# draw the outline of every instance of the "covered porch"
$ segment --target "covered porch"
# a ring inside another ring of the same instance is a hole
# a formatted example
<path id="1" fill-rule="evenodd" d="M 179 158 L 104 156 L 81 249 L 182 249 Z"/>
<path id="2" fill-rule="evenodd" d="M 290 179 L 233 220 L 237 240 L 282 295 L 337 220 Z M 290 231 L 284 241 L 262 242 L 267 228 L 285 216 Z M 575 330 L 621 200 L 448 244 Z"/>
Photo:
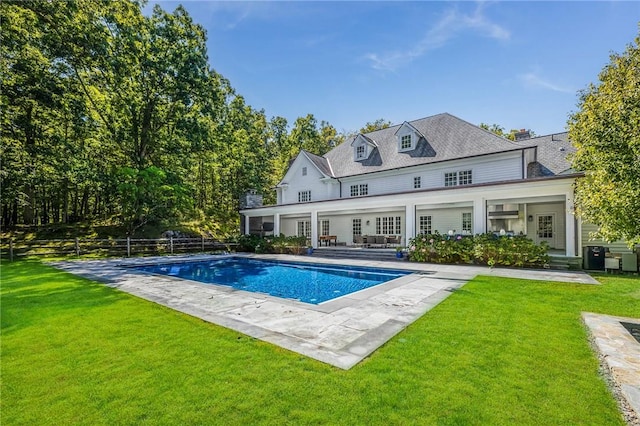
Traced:
<path id="1" fill-rule="evenodd" d="M 390 248 L 407 245 L 409 240 L 419 234 L 470 235 L 489 232 L 505 236 L 524 235 L 538 243 L 546 242 L 550 249 L 550 254 L 571 257 L 579 254 L 577 236 L 579 232 L 579 224 L 573 216 L 573 190 L 569 181 L 558 180 L 555 185 L 540 185 L 535 182 L 482 187 L 458 188 L 453 190 L 431 191 L 350 199 L 342 199 L 249 209 L 241 212 L 244 216 L 244 232 L 265 235 L 305 236 L 314 248 L 325 246 L 360 249 L 365 248 Z"/>

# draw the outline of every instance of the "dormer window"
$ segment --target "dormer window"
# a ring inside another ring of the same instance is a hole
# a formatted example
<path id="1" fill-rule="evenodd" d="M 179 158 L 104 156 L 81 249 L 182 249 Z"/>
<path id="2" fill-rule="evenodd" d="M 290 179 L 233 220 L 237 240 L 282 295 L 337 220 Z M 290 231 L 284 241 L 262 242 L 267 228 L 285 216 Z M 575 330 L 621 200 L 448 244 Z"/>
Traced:
<path id="1" fill-rule="evenodd" d="M 368 159 L 372 152 L 377 146 L 375 142 L 371 139 L 366 136 L 359 134 L 354 139 L 351 145 L 353 148 L 353 155 L 354 161 L 362 161 Z"/>
<path id="2" fill-rule="evenodd" d="M 412 139 L 411 135 L 403 135 L 401 138 L 401 142 L 400 146 L 401 150 L 407 150 L 411 148 L 412 144 Z"/>
<path id="3" fill-rule="evenodd" d="M 408 122 L 404 122 L 398 129 L 395 134 L 397 141 L 397 148 L 398 152 L 403 152 L 412 151 L 416 149 L 417 144 L 420 139 L 424 137 L 421 132 Z"/>

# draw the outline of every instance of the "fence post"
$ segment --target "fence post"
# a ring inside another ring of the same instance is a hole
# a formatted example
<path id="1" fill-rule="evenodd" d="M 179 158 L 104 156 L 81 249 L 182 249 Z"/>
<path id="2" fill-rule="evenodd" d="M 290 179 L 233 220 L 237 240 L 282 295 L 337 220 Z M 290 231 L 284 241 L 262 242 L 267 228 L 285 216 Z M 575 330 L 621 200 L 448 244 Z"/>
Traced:
<path id="1" fill-rule="evenodd" d="M 173 254 L 173 238 L 171 235 L 170 240 L 170 253 Z"/>
<path id="2" fill-rule="evenodd" d="M 130 257 L 131 255 L 131 251 L 130 238 L 128 235 L 127 240 L 127 257 Z"/>
<path id="3" fill-rule="evenodd" d="M 13 239 L 10 239 L 9 246 L 9 257 L 11 263 L 13 260 L 13 254 L 14 246 Z"/>
<path id="4" fill-rule="evenodd" d="M 75 239 L 75 248 L 76 254 L 79 258 L 80 255 L 79 240 L 79 239 L 77 236 Z"/>
<path id="5" fill-rule="evenodd" d="M 204 236 L 201 236 L 201 251 L 204 252 L 205 250 L 205 240 Z"/>

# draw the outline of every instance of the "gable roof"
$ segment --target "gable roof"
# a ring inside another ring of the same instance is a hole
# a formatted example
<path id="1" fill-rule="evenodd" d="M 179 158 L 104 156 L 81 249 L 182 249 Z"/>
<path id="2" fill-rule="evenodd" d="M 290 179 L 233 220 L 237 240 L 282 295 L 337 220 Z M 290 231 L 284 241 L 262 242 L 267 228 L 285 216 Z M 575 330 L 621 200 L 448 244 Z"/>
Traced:
<path id="1" fill-rule="evenodd" d="M 339 178 L 432 163 L 496 153 L 516 151 L 537 146 L 537 161 L 530 166 L 535 168 L 534 176 L 550 176 L 573 173 L 568 156 L 576 150 L 568 139 L 568 132 L 559 133 L 513 142 L 452 115 L 447 112 L 408 122 L 364 134 L 358 134 L 321 156 L 302 150 L 290 165 L 301 155 L 305 155 L 325 177 Z M 398 152 L 396 134 L 400 128 L 407 125 L 414 129 L 420 136 L 415 149 L 410 151 Z M 355 162 L 353 158 L 352 145 L 359 138 L 363 138 L 366 142 L 370 141 L 375 149 L 367 160 Z"/>
<path id="2" fill-rule="evenodd" d="M 326 158 L 319 156 L 305 150 L 300 151 L 305 154 L 309 160 L 313 163 L 320 172 L 329 177 L 333 177 L 333 173 L 331 169 L 331 166 Z"/>
<path id="3" fill-rule="evenodd" d="M 444 113 L 368 133 L 364 136 L 376 141 L 377 151 L 372 158 L 365 162 L 354 162 L 351 153 L 351 143 L 343 143 L 327 153 L 324 157 L 328 160 L 334 173 L 334 177 L 343 177 L 450 160 L 481 155 L 522 149 L 522 145 L 512 142 L 447 113 Z M 417 142 L 415 150 L 398 153 L 397 140 L 395 135 L 399 128 L 408 124 L 423 136 Z"/>
<path id="4" fill-rule="evenodd" d="M 377 143 L 372 139 L 364 134 L 360 133 L 353 137 L 352 141 L 349 146 L 355 146 L 356 142 L 360 141 L 364 141 L 364 143 L 369 145 L 374 148 L 377 147 Z"/>

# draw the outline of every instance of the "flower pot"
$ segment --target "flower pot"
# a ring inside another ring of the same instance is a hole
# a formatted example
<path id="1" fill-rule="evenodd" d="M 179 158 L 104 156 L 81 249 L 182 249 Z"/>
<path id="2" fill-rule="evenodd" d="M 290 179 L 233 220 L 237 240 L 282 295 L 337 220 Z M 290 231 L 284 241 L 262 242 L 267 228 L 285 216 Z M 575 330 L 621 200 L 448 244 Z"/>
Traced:
<path id="1" fill-rule="evenodd" d="M 397 252 L 396 253 L 396 258 L 403 258 L 403 252 L 399 251 Z"/>
<path id="2" fill-rule="evenodd" d="M 307 255 L 312 255 L 313 253 L 313 247 L 309 247 L 308 249 L 307 247 Z"/>

